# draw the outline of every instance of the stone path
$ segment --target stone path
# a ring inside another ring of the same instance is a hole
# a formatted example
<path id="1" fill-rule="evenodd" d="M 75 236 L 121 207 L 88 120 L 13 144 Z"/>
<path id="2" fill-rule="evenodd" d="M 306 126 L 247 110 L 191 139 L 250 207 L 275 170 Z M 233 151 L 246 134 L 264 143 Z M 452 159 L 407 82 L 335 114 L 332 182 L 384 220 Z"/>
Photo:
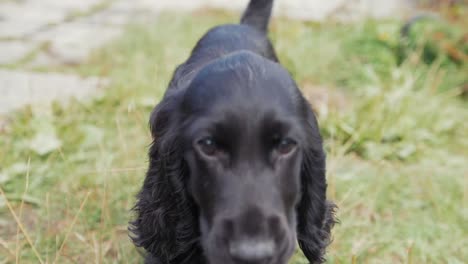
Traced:
<path id="1" fill-rule="evenodd" d="M 2 87 L 2 95 L 0 98 L 0 114 L 6 110 L 20 107 L 25 104 L 46 103 L 50 103 L 56 98 L 67 98 L 67 95 L 73 94 L 76 99 L 84 99 L 94 93 L 107 84 L 107 81 L 97 78 L 91 78 L 83 79 L 77 76 L 57 73 L 39 73 L 5 70 L 0 70 L 0 87 Z M 24 95 L 23 97 L 17 97 L 18 93 Z"/>
<path id="2" fill-rule="evenodd" d="M 0 113 L 5 113 L 27 104 L 39 101 L 62 100 L 69 96 L 81 96 L 81 89 L 88 91 L 95 89 L 97 82 L 82 79 L 76 76 L 59 76 L 52 74 L 41 74 L 31 72 L 35 67 L 55 65 L 73 65 L 82 63 L 89 56 L 90 52 L 110 41 L 120 34 L 124 25 L 131 21 L 153 16 L 162 10 L 171 9 L 181 11 L 188 11 L 206 7 L 225 8 L 239 11 L 245 8 L 248 0 L 82 0 L 0 0 L 0 67 L 14 65 L 22 61 L 22 71 L 1 70 L 0 75 Z M 379 17 L 399 15 L 408 8 L 408 0 L 276 0 L 274 14 L 309 20 L 321 20 L 332 17 L 340 19 L 353 19 L 369 15 Z M 77 89 L 78 82 L 81 88 Z M 34 82 L 32 86 L 27 85 Z"/>
<path id="3" fill-rule="evenodd" d="M 286 16 L 296 19 L 320 21 L 329 18 L 335 18 L 343 20 L 352 20 L 362 18 L 368 16 L 379 18 L 401 16 L 411 10 L 413 5 L 413 0 L 313 0 L 275 0 L 274 15 Z M 175 0 L 139 0 L 138 2 L 148 10 L 157 11 L 165 9 L 186 10 L 191 10 L 206 7 L 220 8 L 241 11 L 246 7 L 248 0 Z"/>

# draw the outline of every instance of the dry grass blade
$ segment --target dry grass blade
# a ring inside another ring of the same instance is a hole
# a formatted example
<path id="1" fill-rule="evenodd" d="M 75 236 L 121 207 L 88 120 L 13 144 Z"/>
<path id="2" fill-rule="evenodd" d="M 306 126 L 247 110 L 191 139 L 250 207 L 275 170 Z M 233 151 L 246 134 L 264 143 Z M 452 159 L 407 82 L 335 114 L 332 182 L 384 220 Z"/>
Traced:
<path id="1" fill-rule="evenodd" d="M 26 195 L 29 187 L 29 183 L 30 163 L 30 158 L 28 158 L 26 176 L 26 182 L 24 191 L 22 197 L 20 205 L 19 214 L 19 218 L 21 221 L 23 211 L 24 203 L 24 198 Z M 19 228 L 17 228 L 16 241 L 16 256 L 15 254 L 16 259 L 16 263 L 19 263 L 20 252 L 21 248 L 20 243 L 20 237 L 19 239 L 20 232 Z"/>
<path id="2" fill-rule="evenodd" d="M 15 257 L 15 252 L 9 248 L 7 242 L 0 238 L 0 246 L 4 248 L 8 253 L 11 257 Z"/>
<path id="3" fill-rule="evenodd" d="M 413 246 L 412 244 L 408 247 L 407 252 L 407 260 L 408 258 L 407 263 L 409 264 L 413 264 L 412 257 L 412 252 Z"/>
<path id="4" fill-rule="evenodd" d="M 69 235 L 71 232 L 76 222 L 88 199 L 91 192 L 89 191 L 88 191 L 84 199 L 80 205 L 80 207 L 73 220 L 71 224 L 69 229 L 65 235 L 65 237 L 58 251 L 57 252 L 54 260 L 53 263 L 57 263 L 58 259 L 59 261 L 60 254 L 64 247 L 64 245 L 65 245 Z"/>
<path id="5" fill-rule="evenodd" d="M 47 224 L 47 232 L 50 232 L 50 203 L 49 192 L 47 192 L 46 195 L 46 206 Z M 46 257 L 46 263 L 49 263 L 49 249 L 47 246 Z"/>
<path id="6" fill-rule="evenodd" d="M 19 228 L 25 237 L 27 241 L 38 261 L 42 264 L 44 263 L 41 258 L 40 255 L 34 246 L 34 245 L 26 230 L 22 224 L 20 220 L 14 211 L 11 205 L 8 200 L 4 191 L 3 188 L 0 187 L 0 192 L 3 197 L 5 200 L 5 202 L 11 214 L 15 220 Z"/>

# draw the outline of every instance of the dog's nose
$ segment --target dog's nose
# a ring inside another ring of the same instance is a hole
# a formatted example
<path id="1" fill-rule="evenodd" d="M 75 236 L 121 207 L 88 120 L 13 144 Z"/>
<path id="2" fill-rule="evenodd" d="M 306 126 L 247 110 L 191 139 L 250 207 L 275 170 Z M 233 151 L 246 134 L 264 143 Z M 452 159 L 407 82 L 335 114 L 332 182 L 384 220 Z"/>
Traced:
<path id="1" fill-rule="evenodd" d="M 266 263 L 271 260 L 275 252 L 275 244 L 273 240 L 266 239 L 262 240 L 252 238 L 236 241 L 232 241 L 229 245 L 229 253 L 233 259 L 242 263 Z"/>
<path id="2" fill-rule="evenodd" d="M 242 213 L 232 216 L 224 218 L 221 222 L 223 227 L 223 235 L 226 239 L 227 252 L 235 263 L 244 264 L 264 264 L 271 263 L 277 254 L 277 244 L 284 233 L 285 227 L 282 223 L 281 216 L 277 212 L 256 206 L 249 206 Z"/>

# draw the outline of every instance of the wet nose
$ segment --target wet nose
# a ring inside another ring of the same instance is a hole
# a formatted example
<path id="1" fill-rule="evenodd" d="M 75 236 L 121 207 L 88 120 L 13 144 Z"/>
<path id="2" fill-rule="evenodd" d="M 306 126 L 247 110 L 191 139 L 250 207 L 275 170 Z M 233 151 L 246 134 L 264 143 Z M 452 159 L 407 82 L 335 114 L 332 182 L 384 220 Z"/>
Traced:
<path id="1" fill-rule="evenodd" d="M 253 239 L 245 239 L 237 241 L 232 241 L 229 245 L 229 253 L 234 260 L 243 263 L 266 263 L 271 260 L 275 252 L 275 242 L 271 239 L 258 240 L 251 238 Z"/>
<path id="2" fill-rule="evenodd" d="M 224 233 L 228 241 L 228 251 L 233 260 L 237 263 L 259 264 L 268 263 L 273 259 L 276 252 L 276 241 L 281 238 L 283 228 L 281 218 L 278 214 L 272 212 L 268 214 L 268 210 L 262 210 L 257 207 L 250 207 L 242 213 L 232 218 L 224 219 Z"/>

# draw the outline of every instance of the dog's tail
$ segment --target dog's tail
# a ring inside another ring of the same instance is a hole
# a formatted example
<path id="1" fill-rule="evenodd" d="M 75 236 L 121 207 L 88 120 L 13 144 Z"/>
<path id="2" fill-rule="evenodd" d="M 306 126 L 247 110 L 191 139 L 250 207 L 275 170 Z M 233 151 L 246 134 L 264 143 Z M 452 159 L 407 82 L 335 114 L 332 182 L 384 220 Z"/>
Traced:
<path id="1" fill-rule="evenodd" d="M 262 32 L 266 33 L 267 31 L 270 18 L 272 10 L 274 0 L 250 0 L 247 8 L 242 16 L 241 20 L 241 24 L 244 24 L 252 27 Z"/>

